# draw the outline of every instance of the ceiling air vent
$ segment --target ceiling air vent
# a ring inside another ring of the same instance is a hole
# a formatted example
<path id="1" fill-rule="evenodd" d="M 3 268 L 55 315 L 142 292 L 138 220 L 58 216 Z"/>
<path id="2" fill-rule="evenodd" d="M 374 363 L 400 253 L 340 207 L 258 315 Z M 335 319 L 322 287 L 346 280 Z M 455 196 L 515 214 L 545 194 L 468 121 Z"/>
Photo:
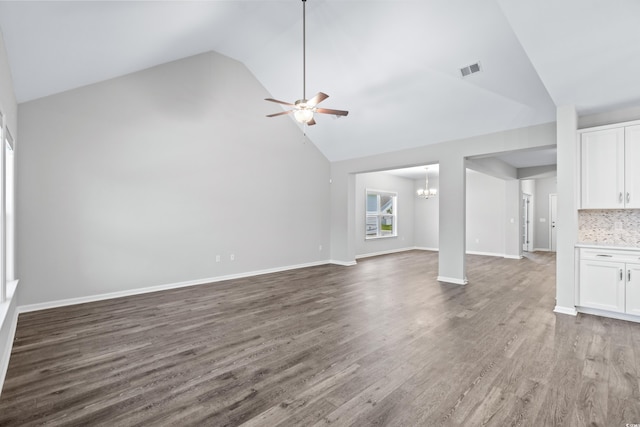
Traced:
<path id="1" fill-rule="evenodd" d="M 481 71 L 480 62 L 478 62 L 462 68 L 461 67 L 460 72 L 462 77 L 466 77 L 472 74 L 473 74 L 477 73 Z"/>

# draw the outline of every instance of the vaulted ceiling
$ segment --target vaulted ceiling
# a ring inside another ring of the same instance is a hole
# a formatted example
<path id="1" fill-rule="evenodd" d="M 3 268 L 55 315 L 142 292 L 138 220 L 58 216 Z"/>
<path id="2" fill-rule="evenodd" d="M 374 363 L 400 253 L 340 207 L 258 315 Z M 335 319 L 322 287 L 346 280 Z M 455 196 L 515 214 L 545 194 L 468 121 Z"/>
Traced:
<path id="1" fill-rule="evenodd" d="M 307 94 L 323 91 L 331 96 L 321 106 L 351 111 L 345 119 L 322 115 L 306 134 L 331 161 L 348 159 L 547 122 L 555 120 L 556 105 L 574 104 L 581 114 L 596 113 L 640 104 L 640 33 L 635 22 L 640 14 L 640 2 L 635 0 L 307 0 Z M 0 29 L 3 33 L 18 101 L 23 102 L 215 49 L 244 63 L 274 98 L 290 101 L 302 98 L 302 4 L 300 0 L 214 1 L 0 1 Z M 480 61 L 482 71 L 462 79 L 459 68 Z M 280 106 L 253 99 L 246 102 L 264 102 L 266 112 L 277 112 Z M 266 120 L 293 120 L 282 116 Z"/>

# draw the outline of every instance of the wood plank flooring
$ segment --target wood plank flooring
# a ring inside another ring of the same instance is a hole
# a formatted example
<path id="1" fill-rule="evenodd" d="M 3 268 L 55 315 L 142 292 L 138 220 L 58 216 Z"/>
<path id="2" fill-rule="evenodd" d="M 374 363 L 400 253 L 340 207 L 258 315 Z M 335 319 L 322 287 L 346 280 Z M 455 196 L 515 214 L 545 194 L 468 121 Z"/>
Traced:
<path id="1" fill-rule="evenodd" d="M 437 282 L 437 252 L 412 251 L 361 260 L 354 267 L 323 266 L 24 314 L 20 315 L 8 373 L 0 401 L 0 426 L 54 425 L 59 426 L 312 426 L 316 425 L 399 426 L 623 426 L 627 423 L 640 423 L 640 324 L 583 315 L 575 317 L 553 314 L 555 294 L 555 259 L 553 254 L 538 253 L 521 260 L 467 256 L 469 284 L 465 287 Z"/>

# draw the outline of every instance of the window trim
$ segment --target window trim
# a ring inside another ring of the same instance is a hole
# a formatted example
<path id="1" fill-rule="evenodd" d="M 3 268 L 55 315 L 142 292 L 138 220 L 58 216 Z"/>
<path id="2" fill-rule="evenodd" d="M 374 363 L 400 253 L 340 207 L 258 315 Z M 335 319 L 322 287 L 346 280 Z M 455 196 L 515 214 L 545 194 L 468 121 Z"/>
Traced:
<path id="1" fill-rule="evenodd" d="M 397 213 L 398 197 L 398 192 L 387 190 L 382 190 L 370 188 L 366 188 L 364 202 L 365 219 L 364 230 L 365 240 L 371 240 L 393 238 L 398 238 L 398 217 Z M 391 196 L 393 201 L 392 209 L 392 213 L 385 213 L 378 211 L 375 212 L 376 220 L 376 235 L 370 235 L 369 233 L 368 226 L 370 223 L 369 219 L 374 216 L 368 209 L 368 199 L 370 194 L 376 194 L 378 198 L 377 203 L 377 208 L 380 209 L 380 196 L 385 196 L 383 195 Z M 381 235 L 381 218 L 391 216 L 393 224 L 392 234 Z"/>

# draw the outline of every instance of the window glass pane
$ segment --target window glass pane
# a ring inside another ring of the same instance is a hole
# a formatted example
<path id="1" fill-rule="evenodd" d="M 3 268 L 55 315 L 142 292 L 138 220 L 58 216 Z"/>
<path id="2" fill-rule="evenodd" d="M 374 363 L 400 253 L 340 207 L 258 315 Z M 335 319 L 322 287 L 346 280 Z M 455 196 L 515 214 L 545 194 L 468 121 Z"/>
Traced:
<path id="1" fill-rule="evenodd" d="M 367 194 L 367 213 L 378 213 L 378 195 L 376 194 Z"/>
<path id="2" fill-rule="evenodd" d="M 390 195 L 382 195 L 380 196 L 381 204 L 381 210 L 380 208 L 381 213 L 385 213 L 392 214 L 393 212 L 393 199 L 394 197 Z"/>
<path id="3" fill-rule="evenodd" d="M 383 215 L 381 221 L 381 235 L 394 235 L 394 217 L 389 215 Z"/>
<path id="4" fill-rule="evenodd" d="M 377 215 L 375 216 L 367 216 L 366 221 L 366 235 L 369 236 L 376 236 L 378 233 L 378 227 L 377 223 L 378 219 Z"/>

